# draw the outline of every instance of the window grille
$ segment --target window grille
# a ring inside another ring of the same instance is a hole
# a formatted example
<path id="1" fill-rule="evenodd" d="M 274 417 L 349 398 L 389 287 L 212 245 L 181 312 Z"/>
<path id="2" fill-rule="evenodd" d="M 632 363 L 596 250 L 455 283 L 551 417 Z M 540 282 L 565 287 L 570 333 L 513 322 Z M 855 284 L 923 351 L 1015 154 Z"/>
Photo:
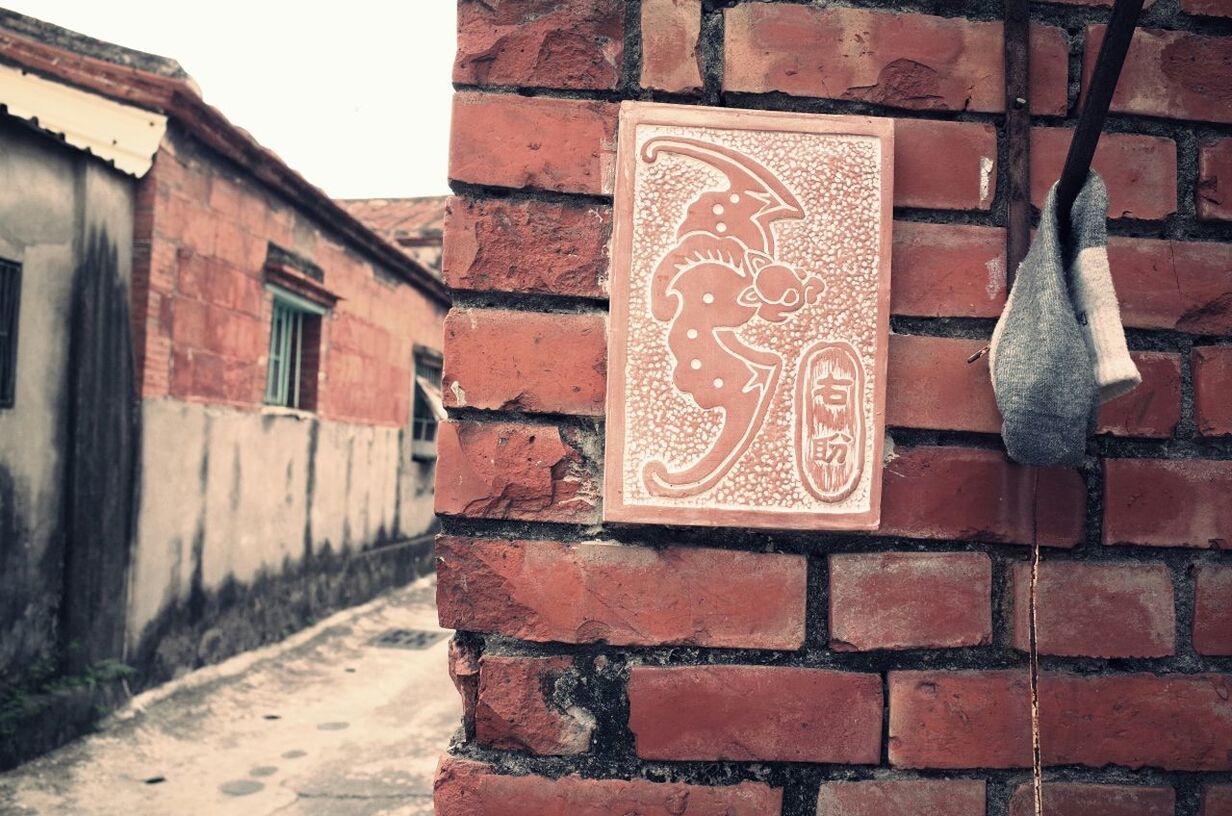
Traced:
<path id="1" fill-rule="evenodd" d="M 19 263 L 0 259 L 0 408 L 13 408 L 15 401 L 17 354 L 22 267 Z"/>
<path id="2" fill-rule="evenodd" d="M 306 410 L 314 410 L 316 401 L 317 361 L 319 357 L 320 329 L 320 316 L 325 312 L 319 306 L 289 293 L 275 289 L 271 327 L 265 400 L 266 404 Z"/>
<path id="3" fill-rule="evenodd" d="M 412 423 L 412 446 L 414 459 L 434 459 L 436 455 L 436 439 L 438 422 L 445 415 L 441 399 L 442 375 L 442 368 L 439 356 L 415 353 L 415 381 Z"/>

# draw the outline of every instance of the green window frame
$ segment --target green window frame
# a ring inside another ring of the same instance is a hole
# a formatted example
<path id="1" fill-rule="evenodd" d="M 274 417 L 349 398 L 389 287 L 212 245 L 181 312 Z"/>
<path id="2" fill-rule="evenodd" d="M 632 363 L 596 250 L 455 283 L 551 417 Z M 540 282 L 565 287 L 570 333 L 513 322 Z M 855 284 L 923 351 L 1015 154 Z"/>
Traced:
<path id="1" fill-rule="evenodd" d="M 15 404 L 17 353 L 17 345 L 19 330 L 19 313 L 22 277 L 22 264 L 12 261 L 0 259 L 0 408 L 5 409 L 13 408 Z"/>
<path id="2" fill-rule="evenodd" d="M 315 370 L 305 372 L 305 345 L 315 339 L 319 342 L 319 322 L 316 331 L 311 331 L 311 321 L 318 321 L 327 310 L 298 295 L 276 287 L 266 286 L 274 294 L 267 372 L 265 404 L 296 409 L 304 408 L 309 377 L 315 377 Z"/>

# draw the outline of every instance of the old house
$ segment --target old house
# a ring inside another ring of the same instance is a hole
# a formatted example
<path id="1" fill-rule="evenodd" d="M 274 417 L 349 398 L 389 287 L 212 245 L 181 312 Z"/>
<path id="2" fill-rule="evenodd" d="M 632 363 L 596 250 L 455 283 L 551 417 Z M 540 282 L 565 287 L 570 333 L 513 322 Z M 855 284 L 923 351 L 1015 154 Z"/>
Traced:
<path id="1" fill-rule="evenodd" d="M 0 15 L 0 430 L 0 766 L 64 738 L 112 689 L 99 678 L 126 675 L 129 688 L 140 688 L 282 636 L 315 618 L 416 576 L 430 563 L 442 321 L 449 297 L 434 273 L 362 224 L 205 102 L 192 80 L 172 61 L 122 49 L 6 12 Z M 44 695 L 56 677 L 83 679 L 76 694 Z"/>
<path id="2" fill-rule="evenodd" d="M 443 230 L 447 196 L 428 196 L 427 197 L 356 199 L 337 200 L 337 203 L 380 235 L 401 248 L 423 265 L 440 276 L 443 246 Z"/>

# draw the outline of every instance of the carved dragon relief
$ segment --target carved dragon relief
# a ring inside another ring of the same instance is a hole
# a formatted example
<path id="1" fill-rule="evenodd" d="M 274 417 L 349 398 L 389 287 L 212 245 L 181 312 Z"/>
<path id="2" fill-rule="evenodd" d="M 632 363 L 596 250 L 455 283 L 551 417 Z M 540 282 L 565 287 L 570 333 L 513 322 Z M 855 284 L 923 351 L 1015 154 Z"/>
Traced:
<path id="1" fill-rule="evenodd" d="M 805 217 L 803 208 L 791 191 L 764 166 L 731 148 L 691 138 L 662 136 L 647 140 L 641 151 L 642 160 L 650 164 L 666 153 L 698 161 L 723 174 L 727 189 L 701 191 L 686 208 L 676 232 L 676 244 L 660 258 L 649 281 L 649 306 L 654 320 L 668 325 L 667 346 L 673 362 L 672 384 L 703 410 L 722 412 L 722 426 L 706 452 L 693 462 L 675 471 L 659 459 L 643 465 L 642 477 L 649 494 L 661 497 L 692 497 L 714 488 L 741 458 L 763 426 L 786 363 L 781 352 L 750 343 L 740 330 L 757 320 L 780 324 L 820 298 L 826 288 L 819 276 L 802 272 L 776 258 L 774 222 Z M 837 502 L 851 494 L 858 482 L 864 455 L 862 407 L 864 382 L 860 358 L 848 343 L 822 341 L 811 346 L 800 358 L 794 400 L 798 470 L 805 488 L 822 501 Z"/>

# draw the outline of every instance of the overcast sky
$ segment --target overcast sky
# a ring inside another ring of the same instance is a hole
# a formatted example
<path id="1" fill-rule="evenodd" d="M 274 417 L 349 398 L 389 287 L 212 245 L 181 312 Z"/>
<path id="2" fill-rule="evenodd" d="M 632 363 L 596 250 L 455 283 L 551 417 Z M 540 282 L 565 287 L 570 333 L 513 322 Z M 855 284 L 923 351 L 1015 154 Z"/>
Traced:
<path id="1" fill-rule="evenodd" d="M 206 100 L 333 198 L 396 197 L 445 194 L 450 85 L 455 36 L 455 0 L 349 0 L 316 4 L 299 0 L 212 0 L 207 4 L 169 3 L 163 0 L 0 0 L 2 6 L 106 41 L 176 59 L 197 80 Z"/>

